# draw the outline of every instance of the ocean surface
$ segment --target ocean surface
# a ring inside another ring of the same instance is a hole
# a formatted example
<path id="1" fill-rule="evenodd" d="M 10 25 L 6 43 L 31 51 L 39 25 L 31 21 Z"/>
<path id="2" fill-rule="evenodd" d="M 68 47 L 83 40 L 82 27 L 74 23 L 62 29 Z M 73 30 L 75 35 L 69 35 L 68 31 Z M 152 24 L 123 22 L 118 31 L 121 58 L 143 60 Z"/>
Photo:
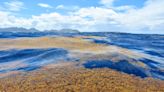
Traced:
<path id="1" fill-rule="evenodd" d="M 164 35 L 150 34 L 139 34 L 117 33 L 104 32 L 98 33 L 100 32 L 92 33 L 64 33 L 42 32 L 21 32 L 17 33 L 7 32 L 1 32 L 0 35 L 0 39 L 17 39 L 27 38 L 48 37 L 72 37 L 70 38 L 81 36 L 86 36 L 86 37 L 82 39 L 98 44 L 117 46 L 123 48 L 140 53 L 143 53 L 145 56 L 145 58 L 142 58 L 135 62 L 141 62 L 147 65 L 148 69 L 145 69 L 134 65 L 130 63 L 125 59 L 123 59 L 118 62 L 114 62 L 110 60 L 88 60 L 84 63 L 82 65 L 86 68 L 92 69 L 95 68 L 109 68 L 122 72 L 139 76 L 143 78 L 148 77 L 149 73 L 151 73 L 151 77 L 164 80 Z M 60 61 L 69 61 L 74 60 L 78 63 L 78 59 L 69 57 L 69 52 L 67 49 L 63 48 L 46 48 L 40 49 L 36 48 L 30 49 L 26 48 L 28 49 L 9 49 L 5 50 L 1 49 L 0 52 L 0 74 L 7 73 L 13 71 L 21 71 L 26 72 L 36 70 L 44 66 L 45 65 L 52 63 L 57 63 Z M 101 39 L 91 38 L 91 36 L 102 37 Z"/>

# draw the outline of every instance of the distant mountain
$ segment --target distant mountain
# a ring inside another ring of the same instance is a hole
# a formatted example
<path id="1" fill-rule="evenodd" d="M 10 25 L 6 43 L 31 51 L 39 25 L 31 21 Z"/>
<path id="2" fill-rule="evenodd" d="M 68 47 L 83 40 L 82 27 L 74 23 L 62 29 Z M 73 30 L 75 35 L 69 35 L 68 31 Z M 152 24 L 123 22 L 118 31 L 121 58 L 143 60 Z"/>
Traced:
<path id="1" fill-rule="evenodd" d="M 34 28 L 28 29 L 15 27 L 11 27 L 9 28 L 0 28 L 0 32 L 14 32 L 12 33 L 21 32 L 40 32 L 40 31 Z M 62 33 L 79 33 L 79 31 L 74 29 L 63 29 L 59 30 L 45 30 L 42 32 L 49 32 Z"/>

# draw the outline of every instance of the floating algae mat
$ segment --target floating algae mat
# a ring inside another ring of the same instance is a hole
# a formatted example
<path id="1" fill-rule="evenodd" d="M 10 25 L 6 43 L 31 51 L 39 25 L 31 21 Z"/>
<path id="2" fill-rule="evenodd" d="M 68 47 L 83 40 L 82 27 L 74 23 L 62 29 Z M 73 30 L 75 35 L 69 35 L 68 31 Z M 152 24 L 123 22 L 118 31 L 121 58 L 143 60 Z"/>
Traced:
<path id="1" fill-rule="evenodd" d="M 20 36 L 11 33 L 10 36 L 1 37 L 0 42 L 0 91 L 9 92 L 29 92 L 33 91 L 40 92 L 50 91 L 59 92 L 65 92 L 69 91 L 78 92 L 80 91 L 85 92 L 106 92 L 110 90 L 114 92 L 133 92 L 137 91 L 142 92 L 158 92 L 156 91 L 163 92 L 164 90 L 164 49 L 164 42 L 163 44 L 164 36 L 162 35 L 136 35 L 132 34 L 116 33 L 85 33 L 67 34 L 63 34 L 35 33 L 32 38 L 30 33 L 24 33 Z M 143 37 L 147 36 L 147 38 Z"/>

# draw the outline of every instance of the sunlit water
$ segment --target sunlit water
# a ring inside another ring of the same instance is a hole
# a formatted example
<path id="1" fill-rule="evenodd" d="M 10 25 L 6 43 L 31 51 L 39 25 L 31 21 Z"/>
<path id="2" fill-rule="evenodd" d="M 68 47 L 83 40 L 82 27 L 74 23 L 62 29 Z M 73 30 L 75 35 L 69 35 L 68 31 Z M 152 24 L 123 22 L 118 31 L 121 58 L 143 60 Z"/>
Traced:
<path id="1" fill-rule="evenodd" d="M 114 33 L 82 33 L 70 34 L 44 33 L 40 32 L 30 33 L 11 33 L 7 32 L 5 33 L 1 33 L 0 36 L 1 39 L 12 38 L 12 39 L 16 38 L 27 37 L 32 37 L 53 36 L 66 36 L 70 37 L 79 36 L 97 36 L 104 37 L 103 39 L 85 38 L 83 39 L 88 40 L 89 40 L 98 44 L 102 44 L 119 46 L 127 49 L 134 50 L 134 51 L 146 54 L 146 57 L 138 61 L 145 63 L 146 65 L 150 67 L 150 71 L 145 71 L 144 69 L 137 66 L 135 66 L 125 60 L 123 60 L 119 62 L 115 62 L 108 60 L 91 60 L 87 61 L 82 65 L 86 68 L 91 68 L 89 69 L 98 68 L 110 68 L 115 70 L 142 77 L 143 78 L 148 77 L 147 72 L 152 73 L 152 77 L 162 79 L 164 79 L 164 35 L 152 35 L 136 34 Z M 60 61 L 71 61 L 71 59 L 68 55 L 69 51 L 65 49 L 59 48 L 49 48 L 47 49 L 19 49 L 1 50 L 0 53 L 0 73 L 6 73 L 12 71 L 22 71 L 26 72 L 39 69 L 40 68 L 45 65 L 53 63 L 56 63 Z M 151 60 L 146 58 L 148 57 L 152 59 Z"/>

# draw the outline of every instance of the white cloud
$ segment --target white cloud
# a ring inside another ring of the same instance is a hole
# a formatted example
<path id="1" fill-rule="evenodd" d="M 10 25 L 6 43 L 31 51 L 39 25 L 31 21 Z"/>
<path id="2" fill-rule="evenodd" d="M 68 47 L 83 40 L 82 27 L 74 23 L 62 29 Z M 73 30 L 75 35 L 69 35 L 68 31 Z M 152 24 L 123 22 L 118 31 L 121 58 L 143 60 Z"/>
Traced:
<path id="1" fill-rule="evenodd" d="M 10 27 L 18 27 L 31 28 L 32 27 L 31 23 L 32 23 L 31 19 L 18 18 L 14 16 L 13 16 L 11 12 L 4 12 L 0 11 L 0 19 L 1 21 L 0 26 L 1 28 Z"/>
<path id="2" fill-rule="evenodd" d="M 55 8 L 58 9 L 65 9 L 64 5 L 59 5 Z"/>
<path id="3" fill-rule="evenodd" d="M 118 16 L 117 21 L 119 21 L 123 26 L 134 30 L 135 29 L 141 30 L 145 28 L 148 28 L 150 30 L 154 30 L 159 26 L 164 24 L 164 10 L 163 12 L 164 5 L 164 1 L 162 0 L 155 0 L 153 1 L 151 0 L 147 2 L 146 3 L 144 7 L 140 9 L 136 9 L 130 10 L 125 13 L 121 13 L 119 17 Z"/>
<path id="4" fill-rule="evenodd" d="M 130 10 L 135 9 L 135 6 L 125 5 L 123 6 L 113 7 L 114 10 L 119 11 L 126 11 Z"/>
<path id="5" fill-rule="evenodd" d="M 59 5 L 55 8 L 57 9 L 64 10 L 71 12 L 69 11 L 74 11 L 80 9 L 80 7 L 78 6 L 67 6 L 63 5 Z"/>
<path id="6" fill-rule="evenodd" d="M 7 10 L 12 11 L 19 11 L 24 8 L 24 3 L 20 1 L 19 1 L 15 0 L 17 1 L 4 2 L 4 8 Z M 6 8 L 7 8 L 8 9 L 6 9 Z"/>
<path id="7" fill-rule="evenodd" d="M 115 0 L 100 0 L 100 3 L 108 7 L 112 7 Z"/>
<path id="8" fill-rule="evenodd" d="M 122 6 L 110 8 L 100 7 L 93 7 L 81 8 L 74 11 L 72 11 L 66 15 L 63 15 L 59 13 L 55 12 L 44 14 L 42 14 L 38 16 L 33 16 L 30 18 L 19 18 L 15 16 L 12 15 L 12 13 L 4 12 L 0 12 L 0 21 L 1 19 L 0 27 L 11 27 L 15 26 L 28 28 L 32 28 L 32 27 L 36 28 L 40 30 L 45 30 L 56 29 L 69 28 L 78 29 L 81 31 L 113 31 L 117 32 L 117 31 L 137 33 L 137 32 L 144 33 L 157 33 L 159 32 L 164 34 L 164 10 L 163 12 L 164 5 L 164 1 L 158 0 L 148 0 L 145 4 L 143 8 L 137 9 L 133 7 L 129 6 Z M 122 12 L 120 12 L 116 10 L 125 10 Z"/>
<path id="9" fill-rule="evenodd" d="M 39 3 L 38 6 L 45 8 L 54 8 L 50 5 L 45 3 Z"/>

